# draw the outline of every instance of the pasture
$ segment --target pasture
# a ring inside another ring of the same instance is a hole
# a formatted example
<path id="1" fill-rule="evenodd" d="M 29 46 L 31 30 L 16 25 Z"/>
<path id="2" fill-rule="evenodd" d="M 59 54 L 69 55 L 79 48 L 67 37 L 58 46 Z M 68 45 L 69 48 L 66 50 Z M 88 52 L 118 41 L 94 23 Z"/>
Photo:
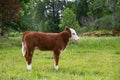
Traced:
<path id="1" fill-rule="evenodd" d="M 37 49 L 35 50 L 32 62 L 32 71 L 28 71 L 26 68 L 26 64 L 25 59 L 22 55 L 21 48 L 21 39 L 20 37 L 16 38 L 18 37 L 14 38 L 10 38 L 8 39 L 2 38 L 0 38 L 0 80 L 120 80 L 120 37 L 81 37 L 79 41 L 75 42 L 70 42 L 67 47 L 65 51 L 60 55 L 59 70 L 57 71 L 54 70 L 54 63 L 53 56 L 52 52 L 40 51 Z"/>

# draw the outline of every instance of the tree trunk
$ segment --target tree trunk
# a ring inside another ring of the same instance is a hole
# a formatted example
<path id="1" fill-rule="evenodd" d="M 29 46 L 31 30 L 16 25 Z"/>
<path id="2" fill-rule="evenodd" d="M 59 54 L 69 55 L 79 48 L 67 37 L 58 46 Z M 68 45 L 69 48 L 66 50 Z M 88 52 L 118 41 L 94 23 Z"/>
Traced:
<path id="1" fill-rule="evenodd" d="M 4 37 L 5 35 L 4 36 L 5 24 L 5 20 L 3 16 L 2 15 L 2 19 L 0 29 L 0 36 Z"/>
<path id="2" fill-rule="evenodd" d="M 0 30 L 0 36 L 3 37 L 4 35 L 4 25 L 2 23 Z"/>

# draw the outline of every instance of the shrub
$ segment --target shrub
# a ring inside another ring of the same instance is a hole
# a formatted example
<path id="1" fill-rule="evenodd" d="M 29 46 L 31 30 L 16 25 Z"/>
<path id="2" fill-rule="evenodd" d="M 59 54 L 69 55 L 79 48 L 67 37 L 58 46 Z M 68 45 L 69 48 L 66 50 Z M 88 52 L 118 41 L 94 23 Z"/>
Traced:
<path id="1" fill-rule="evenodd" d="M 11 37 L 17 37 L 21 36 L 22 33 L 18 32 L 10 32 L 8 35 Z"/>
<path id="2" fill-rule="evenodd" d="M 95 30 L 101 30 L 105 29 L 110 30 L 114 28 L 113 25 L 114 27 L 113 21 L 113 17 L 111 15 L 107 15 L 107 16 L 101 18 L 97 20 L 93 23 L 91 25 L 94 31 Z"/>
<path id="3" fill-rule="evenodd" d="M 79 28 L 78 32 L 79 30 L 79 33 L 88 32 L 89 31 L 87 27 L 84 26 L 84 27 Z"/>

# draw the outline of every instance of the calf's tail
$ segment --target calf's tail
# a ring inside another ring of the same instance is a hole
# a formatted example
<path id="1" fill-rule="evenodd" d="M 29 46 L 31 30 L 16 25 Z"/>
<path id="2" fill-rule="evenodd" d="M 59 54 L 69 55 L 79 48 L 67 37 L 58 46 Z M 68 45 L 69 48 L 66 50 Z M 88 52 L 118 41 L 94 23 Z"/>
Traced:
<path id="1" fill-rule="evenodd" d="M 26 53 L 25 44 L 22 40 L 22 53 L 24 57 Z"/>

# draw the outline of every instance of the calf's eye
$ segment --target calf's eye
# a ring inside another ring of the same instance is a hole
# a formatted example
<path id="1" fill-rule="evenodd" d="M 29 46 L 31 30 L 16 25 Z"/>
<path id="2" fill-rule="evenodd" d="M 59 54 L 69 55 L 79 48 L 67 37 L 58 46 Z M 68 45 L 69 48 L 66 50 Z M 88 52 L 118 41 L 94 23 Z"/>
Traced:
<path id="1" fill-rule="evenodd" d="M 75 35 L 75 33 L 71 33 L 74 35 Z"/>

